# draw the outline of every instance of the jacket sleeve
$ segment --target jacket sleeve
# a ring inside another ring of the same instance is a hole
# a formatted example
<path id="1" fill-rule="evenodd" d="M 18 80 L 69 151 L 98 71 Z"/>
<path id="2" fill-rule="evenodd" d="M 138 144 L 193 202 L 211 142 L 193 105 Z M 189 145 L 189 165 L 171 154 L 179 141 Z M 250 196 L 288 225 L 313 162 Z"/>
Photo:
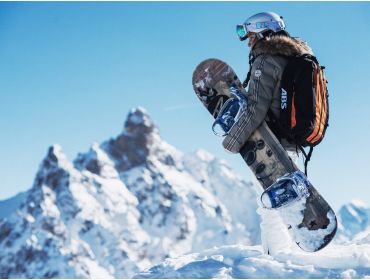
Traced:
<path id="1" fill-rule="evenodd" d="M 262 55 L 257 57 L 252 66 L 251 75 L 247 96 L 247 107 L 229 133 L 224 139 L 222 144 L 225 149 L 233 153 L 238 153 L 239 151 L 251 135 L 259 126 L 265 118 L 272 101 L 274 93 L 277 89 L 278 81 L 279 83 L 278 74 L 278 68 L 275 61 L 271 56 Z"/>

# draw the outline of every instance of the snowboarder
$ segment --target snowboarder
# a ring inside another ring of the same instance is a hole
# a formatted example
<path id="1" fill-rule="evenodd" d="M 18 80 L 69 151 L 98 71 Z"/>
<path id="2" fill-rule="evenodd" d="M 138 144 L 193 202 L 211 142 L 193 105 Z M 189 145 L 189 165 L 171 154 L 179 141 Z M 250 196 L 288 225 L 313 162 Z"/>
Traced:
<path id="1" fill-rule="evenodd" d="M 245 80 L 242 84 L 233 70 L 227 63 L 217 59 L 207 59 L 200 63 L 193 72 L 192 84 L 198 98 L 214 118 L 212 129 L 216 135 L 224 137 L 223 145 L 226 150 L 240 154 L 255 176 L 257 193 L 261 195 L 257 200 L 260 206 L 257 211 L 261 217 L 261 238 L 265 252 L 273 255 L 290 249 L 290 236 L 302 250 L 313 252 L 325 247 L 334 237 L 337 226 L 335 214 L 329 205 L 308 180 L 306 175 L 300 171 L 292 155 L 298 156 L 298 148 L 305 157 L 305 171 L 314 146 L 322 142 L 328 123 L 328 97 L 326 85 L 327 81 L 323 72 L 324 67 L 320 66 L 310 47 L 300 39 L 292 38 L 285 30 L 285 23 L 279 15 L 271 12 L 263 12 L 250 17 L 242 24 L 237 26 L 237 33 L 241 41 L 249 39 L 248 45 L 251 49 L 249 58 L 250 70 Z M 310 153 L 306 153 L 303 147 L 310 147 Z"/>
<path id="2" fill-rule="evenodd" d="M 296 38 L 292 38 L 285 29 L 285 23 L 282 17 L 275 13 L 271 12 L 262 12 L 249 17 L 243 24 L 237 25 L 237 35 L 241 41 L 248 40 L 248 46 L 251 50 L 249 56 L 249 72 L 243 84 L 244 87 L 248 87 L 247 104 L 246 109 L 237 121 L 237 130 L 231 130 L 225 137 L 223 141 L 223 147 L 227 150 L 233 153 L 237 153 L 241 149 L 255 129 L 265 120 L 277 137 L 292 159 L 297 165 L 298 153 L 297 145 L 280 136 L 278 129 L 279 127 L 274 126 L 272 121 L 278 119 L 282 108 L 286 106 L 281 85 L 282 76 L 287 65 L 290 57 L 297 57 L 306 54 L 313 55 L 313 52 L 306 42 Z M 290 237 L 278 214 L 270 211 L 261 206 L 257 211 L 261 217 L 261 237 L 263 246 L 266 253 L 275 254 L 286 250 L 290 250 Z"/>

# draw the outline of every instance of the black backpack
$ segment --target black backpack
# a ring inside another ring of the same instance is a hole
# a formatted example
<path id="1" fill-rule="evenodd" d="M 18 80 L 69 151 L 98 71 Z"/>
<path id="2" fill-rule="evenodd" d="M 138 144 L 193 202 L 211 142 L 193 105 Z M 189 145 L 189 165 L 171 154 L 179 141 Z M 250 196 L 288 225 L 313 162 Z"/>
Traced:
<path id="1" fill-rule="evenodd" d="M 311 157 L 314 146 L 318 145 L 323 139 L 328 126 L 329 114 L 328 92 L 326 86 L 327 82 L 323 72 L 325 67 L 320 66 L 316 58 L 313 55 L 305 54 L 304 55 L 293 57 L 288 57 L 288 62 L 283 72 L 280 91 L 280 98 L 281 104 L 280 116 L 278 119 L 270 109 L 268 113 L 269 119 L 268 125 L 280 141 L 284 137 L 289 143 L 294 144 L 301 150 L 305 157 L 305 172 L 307 176 L 307 164 Z M 309 153 L 305 152 L 304 147 L 310 147 Z M 247 79 L 244 84 L 246 86 Z"/>

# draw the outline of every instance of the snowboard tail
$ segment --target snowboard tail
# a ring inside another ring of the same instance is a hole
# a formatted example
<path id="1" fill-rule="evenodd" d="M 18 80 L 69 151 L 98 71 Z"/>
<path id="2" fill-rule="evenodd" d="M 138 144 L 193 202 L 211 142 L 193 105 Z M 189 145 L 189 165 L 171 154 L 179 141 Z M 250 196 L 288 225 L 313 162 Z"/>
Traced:
<path id="1" fill-rule="evenodd" d="M 282 217 L 293 239 L 299 247 L 306 251 L 315 252 L 328 245 L 336 233 L 337 225 L 336 215 L 329 205 L 308 180 L 309 185 L 307 189 L 308 195 L 301 198 L 288 207 L 284 207 L 277 209 Z M 299 170 L 264 121 L 260 126 L 249 138 L 240 151 L 240 155 L 259 181 L 262 188 L 261 193 L 266 190 L 280 178 L 285 175 L 290 174 Z M 216 118 L 222 107 L 229 98 L 232 98 L 231 88 L 235 88 L 241 93 L 246 96 L 246 92 L 237 76 L 231 67 L 221 60 L 215 59 L 209 59 L 200 63 L 194 71 L 192 80 L 194 91 L 200 100 L 212 116 Z"/>

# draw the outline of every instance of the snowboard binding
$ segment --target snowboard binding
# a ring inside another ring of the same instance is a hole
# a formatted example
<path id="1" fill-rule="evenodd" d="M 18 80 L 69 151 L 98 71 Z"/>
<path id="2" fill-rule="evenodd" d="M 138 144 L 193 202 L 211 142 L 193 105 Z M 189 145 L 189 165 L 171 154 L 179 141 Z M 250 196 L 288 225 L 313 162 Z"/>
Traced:
<path id="1" fill-rule="evenodd" d="M 300 171 L 298 170 L 292 173 L 288 174 L 281 177 L 273 184 L 264 191 L 261 196 L 261 201 L 263 206 L 268 209 L 275 209 L 290 205 L 294 202 L 310 196 L 309 189 L 311 185 L 305 175 Z"/>
<path id="2" fill-rule="evenodd" d="M 223 105 L 220 110 L 212 126 L 212 129 L 215 135 L 223 137 L 227 135 L 230 131 L 234 125 L 239 119 L 241 115 L 246 109 L 247 105 L 247 101 L 245 97 L 241 94 L 237 88 L 231 86 L 230 89 L 233 98 L 228 99 Z"/>

